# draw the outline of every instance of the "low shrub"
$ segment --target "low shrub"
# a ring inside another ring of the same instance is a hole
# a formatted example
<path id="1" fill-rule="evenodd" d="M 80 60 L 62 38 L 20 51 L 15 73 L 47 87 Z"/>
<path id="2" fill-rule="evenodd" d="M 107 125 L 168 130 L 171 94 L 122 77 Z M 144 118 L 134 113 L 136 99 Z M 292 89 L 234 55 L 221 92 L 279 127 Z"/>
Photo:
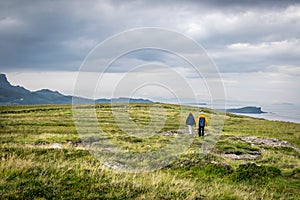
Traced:
<path id="1" fill-rule="evenodd" d="M 238 168 L 237 168 L 233 177 L 235 181 L 239 181 L 258 180 L 262 180 L 270 178 L 273 178 L 281 175 L 281 170 L 276 167 L 272 166 L 261 166 L 257 165 L 254 163 L 248 163 L 244 164 L 240 164 Z"/>

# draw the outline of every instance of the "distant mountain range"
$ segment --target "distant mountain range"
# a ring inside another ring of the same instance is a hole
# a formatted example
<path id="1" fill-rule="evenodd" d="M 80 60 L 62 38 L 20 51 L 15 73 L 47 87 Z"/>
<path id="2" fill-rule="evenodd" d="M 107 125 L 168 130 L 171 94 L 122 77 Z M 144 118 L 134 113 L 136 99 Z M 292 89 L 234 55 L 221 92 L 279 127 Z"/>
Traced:
<path id="1" fill-rule="evenodd" d="M 5 74 L 0 74 L 0 105 L 23 105 L 46 104 L 72 104 L 73 96 L 60 94 L 58 91 L 53 91 L 48 89 L 44 89 L 32 92 L 33 91 L 28 90 L 23 87 L 19 86 L 14 86 L 9 83 Z M 74 97 L 78 102 L 91 103 L 112 103 L 110 102 L 119 103 L 131 102 L 138 103 L 151 103 L 152 101 L 145 99 L 126 98 L 120 97 L 122 98 L 104 99 L 98 99 L 94 100 L 85 98 L 78 97 Z"/>

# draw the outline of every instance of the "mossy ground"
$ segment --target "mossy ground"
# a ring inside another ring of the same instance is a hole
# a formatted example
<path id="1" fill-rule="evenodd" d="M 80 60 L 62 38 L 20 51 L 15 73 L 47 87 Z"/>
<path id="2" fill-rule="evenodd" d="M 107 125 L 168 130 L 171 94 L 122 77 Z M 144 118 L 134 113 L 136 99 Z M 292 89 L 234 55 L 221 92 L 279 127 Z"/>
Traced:
<path id="1" fill-rule="evenodd" d="M 207 156 L 200 156 L 197 150 L 204 141 L 196 136 L 189 150 L 177 160 L 161 169 L 150 172 L 136 173 L 121 172 L 106 167 L 96 159 L 85 149 L 72 144 L 80 142 L 81 138 L 78 135 L 74 124 L 71 106 L 67 105 L 47 105 L 43 106 L 0 106 L 0 149 L 1 153 L 0 174 L 0 199 L 300 199 L 300 154 L 290 147 L 264 147 L 253 145 L 233 139 L 237 136 L 252 136 L 274 138 L 286 140 L 300 149 L 300 124 L 270 121 L 229 114 L 225 118 L 225 122 L 222 133 L 213 150 Z M 149 138 L 139 138 L 128 135 L 121 130 L 115 122 L 112 114 L 110 105 L 106 104 L 97 105 L 97 115 L 103 129 L 111 134 L 110 138 L 117 144 L 130 151 L 154 151 L 167 143 L 170 137 L 159 133 Z M 173 131 L 183 127 L 187 112 L 199 113 L 200 108 L 184 107 L 184 116 L 180 116 L 180 106 L 161 104 L 167 116 L 166 123 L 161 131 Z M 150 123 L 149 110 L 152 104 L 130 104 L 130 116 L 138 125 L 146 125 Z M 232 160 L 222 157 L 224 153 L 244 154 L 258 151 L 262 151 L 262 156 L 258 160 L 250 161 Z M 54 143 L 61 143 L 63 148 L 59 149 L 47 148 Z M 209 118 L 213 111 L 204 108 Z M 212 131 L 209 126 L 207 131 Z"/>

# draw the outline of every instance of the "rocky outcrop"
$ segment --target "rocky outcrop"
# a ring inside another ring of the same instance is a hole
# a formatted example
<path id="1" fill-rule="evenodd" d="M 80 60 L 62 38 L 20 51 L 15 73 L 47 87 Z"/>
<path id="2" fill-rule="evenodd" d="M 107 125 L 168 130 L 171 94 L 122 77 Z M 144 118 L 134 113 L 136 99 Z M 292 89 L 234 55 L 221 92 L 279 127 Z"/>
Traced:
<path id="1" fill-rule="evenodd" d="M 240 155 L 232 154 L 223 154 L 224 157 L 227 158 L 234 160 L 256 160 L 260 158 L 261 156 L 261 152 L 257 152 L 257 154 L 244 154 Z"/>
<path id="2" fill-rule="evenodd" d="M 242 141 L 246 142 L 253 145 L 265 146 L 278 147 L 289 147 L 300 153 L 300 150 L 296 147 L 290 143 L 286 141 L 277 139 L 275 138 L 259 138 L 254 136 L 251 136 L 247 137 L 238 137 L 236 138 Z"/>
<path id="3" fill-rule="evenodd" d="M 275 138 L 261 138 L 253 136 L 242 136 L 238 137 L 232 137 L 229 139 L 236 140 L 240 140 L 247 143 L 251 145 L 256 145 L 263 148 L 264 147 L 289 147 L 296 151 L 296 152 L 300 153 L 300 150 L 296 147 L 290 143 L 286 141 L 277 139 Z M 224 154 L 221 156 L 234 160 L 255 160 L 259 159 L 262 155 L 262 151 L 264 150 L 260 150 L 258 151 L 252 151 L 251 153 L 241 154 L 238 155 L 233 153 L 228 154 Z"/>

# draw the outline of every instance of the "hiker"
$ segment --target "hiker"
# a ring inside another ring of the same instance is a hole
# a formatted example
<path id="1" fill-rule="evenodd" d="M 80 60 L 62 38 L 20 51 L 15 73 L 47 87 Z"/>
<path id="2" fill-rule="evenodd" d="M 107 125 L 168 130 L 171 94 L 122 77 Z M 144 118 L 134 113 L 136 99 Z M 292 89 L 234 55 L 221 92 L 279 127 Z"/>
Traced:
<path id="1" fill-rule="evenodd" d="M 203 137 L 204 135 L 204 127 L 207 126 L 208 126 L 208 121 L 206 117 L 203 112 L 202 110 L 200 113 L 200 115 L 198 119 L 199 133 L 198 131 L 199 137 Z"/>
<path id="2" fill-rule="evenodd" d="M 196 123 L 194 117 L 192 113 L 189 113 L 189 114 L 186 120 L 186 125 L 187 125 L 189 130 L 189 134 L 192 134 L 193 132 L 192 126 L 195 125 L 196 127 Z"/>

